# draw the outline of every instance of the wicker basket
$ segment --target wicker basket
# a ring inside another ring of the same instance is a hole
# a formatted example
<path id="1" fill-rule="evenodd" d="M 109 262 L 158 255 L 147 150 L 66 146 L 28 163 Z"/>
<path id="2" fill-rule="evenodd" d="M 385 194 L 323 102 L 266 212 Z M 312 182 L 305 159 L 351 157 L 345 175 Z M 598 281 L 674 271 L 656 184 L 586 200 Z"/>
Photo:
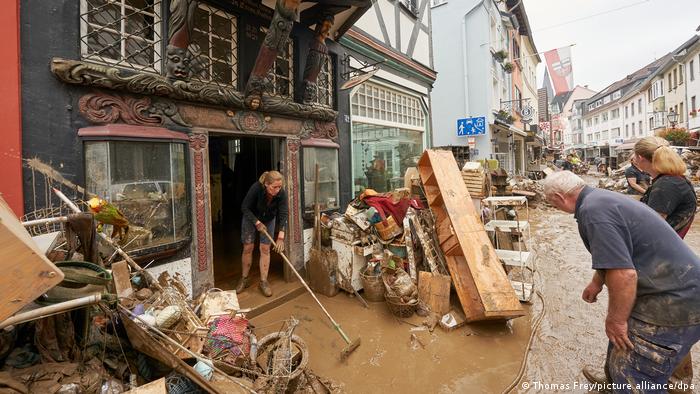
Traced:
<path id="1" fill-rule="evenodd" d="M 374 302 L 380 302 L 384 300 L 385 288 L 382 278 L 381 274 L 372 275 L 366 274 L 367 268 L 360 273 L 360 275 L 364 290 L 364 297 L 367 301 Z"/>
<path id="2" fill-rule="evenodd" d="M 414 313 L 418 304 L 416 301 L 416 303 L 408 304 L 401 301 L 400 298 L 387 295 L 385 295 L 385 299 L 390 311 L 393 315 L 398 317 L 405 318 L 411 317 Z"/>

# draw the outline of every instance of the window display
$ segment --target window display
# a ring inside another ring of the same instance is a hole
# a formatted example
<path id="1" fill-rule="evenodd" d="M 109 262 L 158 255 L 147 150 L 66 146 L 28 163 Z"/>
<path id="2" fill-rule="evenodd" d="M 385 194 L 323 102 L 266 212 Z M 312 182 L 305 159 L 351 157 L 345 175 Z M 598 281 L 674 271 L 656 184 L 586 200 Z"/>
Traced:
<path id="1" fill-rule="evenodd" d="M 185 157 L 185 143 L 114 141 L 87 141 L 85 145 L 86 182 L 88 191 L 114 204 L 130 222 L 128 235 L 123 248 L 128 251 L 176 242 L 188 237 L 190 233 L 189 212 L 189 201 L 186 184 Z"/>
<path id="2" fill-rule="evenodd" d="M 322 210 L 338 209 L 339 199 L 338 164 L 338 150 L 334 148 L 303 147 L 304 177 L 304 207 L 306 212 L 313 211 L 315 200 L 315 165 L 319 163 L 319 196 L 318 201 Z"/>

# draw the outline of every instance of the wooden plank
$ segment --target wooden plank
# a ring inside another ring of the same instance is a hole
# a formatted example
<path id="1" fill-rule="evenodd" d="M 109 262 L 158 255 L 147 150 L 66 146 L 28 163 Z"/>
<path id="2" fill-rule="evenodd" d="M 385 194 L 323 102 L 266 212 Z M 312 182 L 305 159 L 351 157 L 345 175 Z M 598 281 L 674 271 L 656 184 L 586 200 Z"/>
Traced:
<path id="1" fill-rule="evenodd" d="M 0 196 L 0 272 L 4 272 L 0 277 L 0 299 L 4 301 L 0 306 L 0 321 L 4 321 L 47 291 L 63 280 L 64 275 L 55 265 L 44 256 L 5 201 Z"/>
<path id="2" fill-rule="evenodd" d="M 133 293 L 133 287 L 132 289 L 128 263 L 125 261 L 119 261 L 111 265 L 113 280 L 115 288 L 118 298 L 126 298 L 130 297 Z"/>
<path id="3" fill-rule="evenodd" d="M 168 392 L 166 387 L 165 378 L 161 378 L 141 386 L 125 392 L 125 394 L 167 394 Z"/>
<path id="4" fill-rule="evenodd" d="M 426 150 L 417 165 L 421 174 L 429 173 L 435 176 L 444 207 L 439 207 L 438 211 L 444 211 L 446 219 L 450 221 L 452 229 L 458 240 L 461 253 L 456 253 L 453 249 L 446 256 L 450 273 L 466 316 L 469 321 L 492 319 L 508 319 L 524 315 L 524 312 L 509 282 L 476 210 L 471 202 L 471 196 L 464 182 L 454 182 L 461 176 L 451 152 Z M 444 231 L 445 226 L 437 226 L 438 235 Z M 442 239 L 448 239 L 444 234 Z"/>
<path id="5" fill-rule="evenodd" d="M 419 273 L 418 284 L 419 298 L 423 301 L 428 304 L 432 312 L 438 313 L 439 315 L 443 315 L 449 311 L 450 307 L 450 295 L 451 277 L 446 275 L 442 275 L 438 273 L 432 273 L 421 271 Z"/>

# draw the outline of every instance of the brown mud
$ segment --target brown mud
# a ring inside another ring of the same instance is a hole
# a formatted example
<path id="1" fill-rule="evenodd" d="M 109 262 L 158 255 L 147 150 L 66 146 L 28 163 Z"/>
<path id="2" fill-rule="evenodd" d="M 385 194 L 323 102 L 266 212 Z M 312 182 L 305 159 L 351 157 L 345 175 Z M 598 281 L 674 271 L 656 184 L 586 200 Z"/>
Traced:
<path id="1" fill-rule="evenodd" d="M 366 309 L 356 300 L 342 292 L 334 297 L 318 297 L 352 340 L 360 336 L 361 344 L 343 364 L 338 358 L 345 344 L 321 310 L 307 293 L 252 320 L 258 336 L 281 328 L 281 320 L 292 315 L 301 322 L 295 332 L 307 342 L 310 352 L 310 367 L 316 374 L 332 380 L 349 393 L 410 393 L 501 392 L 517 374 L 530 331 L 530 315 L 505 323 L 471 324 L 447 333 L 437 326 L 432 333 L 419 325 L 425 319 L 415 315 L 405 320 L 410 323 L 400 322 L 391 315 L 384 302 L 370 303 L 370 309 Z"/>

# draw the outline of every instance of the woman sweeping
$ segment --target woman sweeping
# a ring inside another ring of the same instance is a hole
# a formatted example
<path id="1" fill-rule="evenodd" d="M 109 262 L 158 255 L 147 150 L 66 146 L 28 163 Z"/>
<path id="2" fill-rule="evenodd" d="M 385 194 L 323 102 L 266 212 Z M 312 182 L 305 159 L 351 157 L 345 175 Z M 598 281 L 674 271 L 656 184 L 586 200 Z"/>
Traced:
<path id="1" fill-rule="evenodd" d="M 250 286 L 249 275 L 251 267 L 256 233 L 265 230 L 272 235 L 276 225 L 279 229 L 274 247 L 276 252 L 284 252 L 284 229 L 286 225 L 288 214 L 287 196 L 283 188 L 283 175 L 277 171 L 269 171 L 262 174 L 257 182 L 251 186 L 242 203 L 241 208 L 243 215 L 241 227 L 241 240 L 243 244 L 242 263 L 242 276 L 236 287 L 236 292 L 239 293 Z M 272 296 L 272 291 L 267 280 L 270 262 L 270 240 L 261 233 L 260 238 L 260 258 L 259 262 L 260 274 L 259 286 L 262 293 L 268 297 Z"/>

